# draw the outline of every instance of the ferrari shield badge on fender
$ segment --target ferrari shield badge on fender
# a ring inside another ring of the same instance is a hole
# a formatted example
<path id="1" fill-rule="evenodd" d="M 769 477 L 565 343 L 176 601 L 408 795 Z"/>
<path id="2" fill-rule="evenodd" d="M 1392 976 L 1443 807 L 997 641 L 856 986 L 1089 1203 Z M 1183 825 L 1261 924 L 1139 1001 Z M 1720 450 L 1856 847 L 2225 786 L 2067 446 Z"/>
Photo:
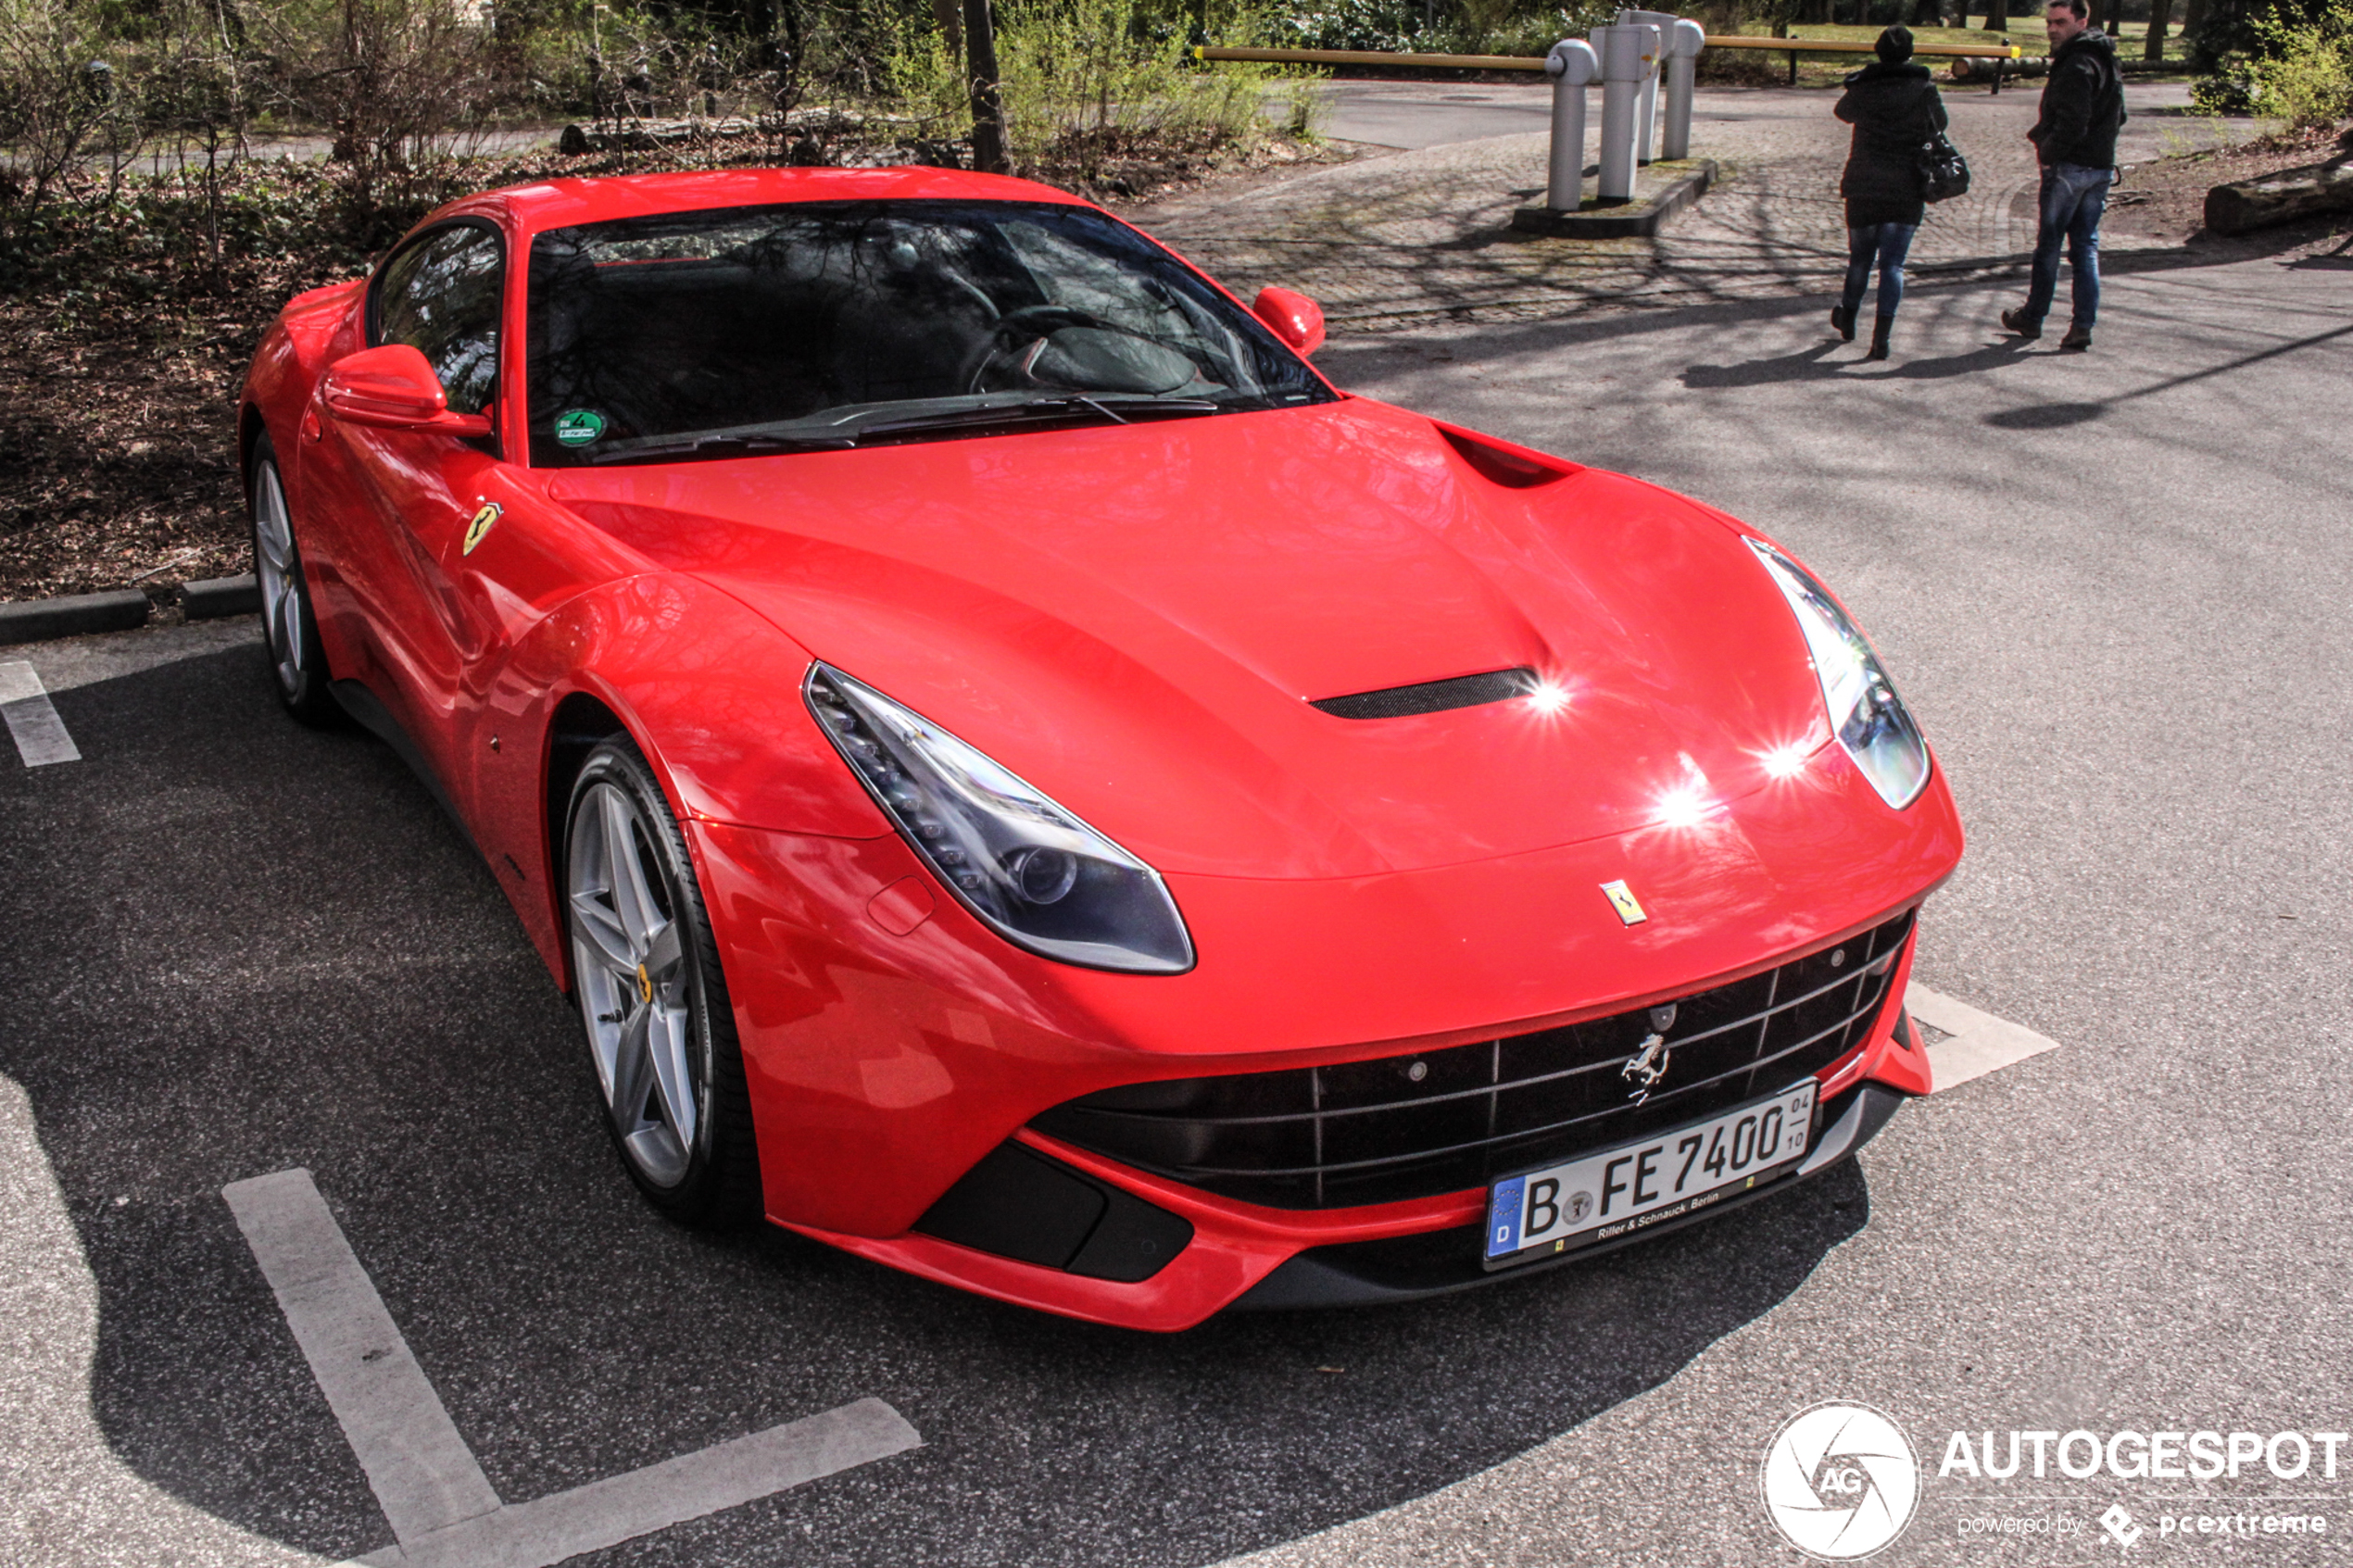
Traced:
<path id="1" fill-rule="evenodd" d="M 461 554 L 470 555 L 487 534 L 502 514 L 503 508 L 497 503 L 486 503 L 471 518 L 462 541 Z"/>
<path id="2" fill-rule="evenodd" d="M 1649 917 L 1625 880 L 1618 880 L 1602 884 L 1601 888 L 1623 923 L 1629 926 L 1644 922 Z"/>

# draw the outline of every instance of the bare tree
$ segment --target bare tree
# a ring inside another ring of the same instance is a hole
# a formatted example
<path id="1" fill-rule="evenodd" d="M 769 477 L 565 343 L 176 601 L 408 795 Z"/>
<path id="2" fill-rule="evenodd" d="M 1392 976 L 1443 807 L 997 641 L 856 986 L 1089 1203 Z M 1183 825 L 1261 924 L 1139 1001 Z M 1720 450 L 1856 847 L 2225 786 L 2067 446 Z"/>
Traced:
<path id="1" fill-rule="evenodd" d="M 448 153 L 451 134 L 478 123 L 491 98 L 489 38 L 476 0 L 291 0 L 264 13 L 279 66 L 278 87 L 294 113 L 332 132 L 333 159 L 342 166 L 354 218 L 364 225 L 375 219 L 389 182 L 421 171 Z"/>
<path id="2" fill-rule="evenodd" d="M 113 66 L 104 58 L 102 36 L 94 10 L 73 0 L 0 0 L 0 144 L 12 148 L 13 157 L 0 169 L 0 212 L 36 213 L 79 169 L 93 142 L 122 111 Z"/>

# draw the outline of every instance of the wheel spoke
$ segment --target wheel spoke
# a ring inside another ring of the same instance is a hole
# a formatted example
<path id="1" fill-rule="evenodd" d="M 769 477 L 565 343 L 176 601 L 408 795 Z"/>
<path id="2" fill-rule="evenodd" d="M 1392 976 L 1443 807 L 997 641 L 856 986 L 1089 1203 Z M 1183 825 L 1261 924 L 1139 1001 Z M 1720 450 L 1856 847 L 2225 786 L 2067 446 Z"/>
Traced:
<path id="1" fill-rule="evenodd" d="M 660 1091 L 662 1116 L 677 1137 L 682 1152 L 692 1148 L 697 1121 L 687 1055 L 687 1017 L 684 1010 L 651 1005 L 644 1010 L 649 1017 L 646 1047 Z"/>
<path id="2" fill-rule="evenodd" d="M 290 580 L 283 583 L 275 618 L 276 651 L 282 671 L 290 678 L 299 674 L 302 657 L 302 639 L 300 621 L 300 599 Z"/>
<path id="3" fill-rule="evenodd" d="M 637 855 L 633 830 L 634 810 L 618 789 L 605 792 L 603 817 L 604 840 L 613 904 L 628 939 L 634 963 L 643 960 L 653 926 L 659 918 Z"/>
<path id="4" fill-rule="evenodd" d="M 613 1065 L 611 1101 L 615 1123 L 625 1134 L 634 1132 L 647 1121 L 648 1100 L 655 1085 L 648 1056 L 648 1023 L 653 1009 L 637 1006 L 622 1028 Z"/>
<path id="5" fill-rule="evenodd" d="M 683 954 L 677 922 L 666 921 L 652 934 L 644 960 L 649 977 L 658 986 L 667 985 L 678 979 Z"/>
<path id="6" fill-rule="evenodd" d="M 572 904 L 578 935 L 593 947 L 605 966 L 627 979 L 634 986 L 635 963 L 625 931 L 616 914 L 603 904 L 600 894 L 583 890 L 573 894 Z"/>
<path id="7" fill-rule="evenodd" d="M 271 567 L 283 578 L 291 567 L 292 548 L 291 528 L 281 484 L 273 469 L 264 468 L 257 496 L 257 536 Z"/>

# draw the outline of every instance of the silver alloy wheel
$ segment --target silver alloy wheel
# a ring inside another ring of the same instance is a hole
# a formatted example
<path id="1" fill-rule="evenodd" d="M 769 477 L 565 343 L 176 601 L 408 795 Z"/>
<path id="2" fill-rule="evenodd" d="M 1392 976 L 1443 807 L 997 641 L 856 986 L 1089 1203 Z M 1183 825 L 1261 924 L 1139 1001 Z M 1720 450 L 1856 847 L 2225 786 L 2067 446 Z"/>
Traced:
<path id="1" fill-rule="evenodd" d="M 264 616 L 264 627 L 278 681 L 290 697 L 300 694 L 304 654 L 303 601 L 296 579 L 297 567 L 291 521 L 275 463 L 265 459 L 256 474 L 254 510 L 257 570 Z"/>
<path id="2" fill-rule="evenodd" d="M 587 787 L 573 821 L 567 890 L 579 997 L 599 1081 L 624 1148 L 646 1178 L 659 1186 L 674 1186 L 686 1173 L 698 1129 L 698 1078 L 691 1064 L 696 1019 L 674 909 L 652 856 L 649 827 L 628 793 L 600 781 Z"/>

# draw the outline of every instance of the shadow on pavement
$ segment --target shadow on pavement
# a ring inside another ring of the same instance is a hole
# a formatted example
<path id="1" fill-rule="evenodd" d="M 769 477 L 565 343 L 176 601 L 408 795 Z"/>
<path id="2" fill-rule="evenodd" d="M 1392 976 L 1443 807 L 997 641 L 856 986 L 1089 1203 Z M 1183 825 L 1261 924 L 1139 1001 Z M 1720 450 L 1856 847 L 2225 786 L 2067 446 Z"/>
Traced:
<path id="1" fill-rule="evenodd" d="M 2289 341 L 2224 362 L 2123 391 L 2105 399 L 2090 402 L 2063 402 L 1999 411 L 1984 416 L 1983 422 L 1997 428 L 2019 430 L 2057 428 L 2089 422 L 2118 405 L 2247 368 L 2265 361 L 2353 334 L 2353 322 L 2340 327 Z"/>
<path id="2" fill-rule="evenodd" d="M 1894 358 L 1882 370 L 1877 363 L 1851 358 L 1830 361 L 1822 357 L 1847 345 L 1834 339 L 1796 353 L 1729 365 L 1692 365 L 1682 370 L 1682 384 L 1693 390 L 1709 390 L 1807 381 L 1836 381 L 1860 372 L 1875 379 L 1935 380 L 1995 369 L 2016 362 L 2024 345 L 2014 339 L 1960 355 L 1918 359 Z"/>
<path id="3" fill-rule="evenodd" d="M 225 1183 L 306 1165 L 500 1496 L 535 1499 L 871 1395 L 889 1400 L 923 1433 L 925 1449 L 635 1543 L 631 1564 L 834 1562 L 1193 1564 L 1278 1542 L 1420 1496 L 1535 1447 L 1668 1378 L 1708 1345 L 1780 1302 L 1869 1218 L 1869 1192 L 1853 1164 L 1739 1214 L 1572 1269 L 1403 1309 L 1225 1318 L 1167 1338 L 1074 1324 L 941 1289 L 774 1230 L 711 1238 L 672 1229 L 639 1203 L 610 1149 L 573 1020 L 476 857 L 389 751 L 354 731 L 305 731 L 279 714 L 256 654 L 238 648 L 57 695 L 83 763 L 0 773 L 0 940 L 40 1002 L 0 1035 L 0 1071 L 22 1084 L 101 1302 L 93 1402 L 114 1453 L 163 1490 L 262 1536 L 335 1557 L 381 1548 L 390 1535 L 222 1201 Z"/>

